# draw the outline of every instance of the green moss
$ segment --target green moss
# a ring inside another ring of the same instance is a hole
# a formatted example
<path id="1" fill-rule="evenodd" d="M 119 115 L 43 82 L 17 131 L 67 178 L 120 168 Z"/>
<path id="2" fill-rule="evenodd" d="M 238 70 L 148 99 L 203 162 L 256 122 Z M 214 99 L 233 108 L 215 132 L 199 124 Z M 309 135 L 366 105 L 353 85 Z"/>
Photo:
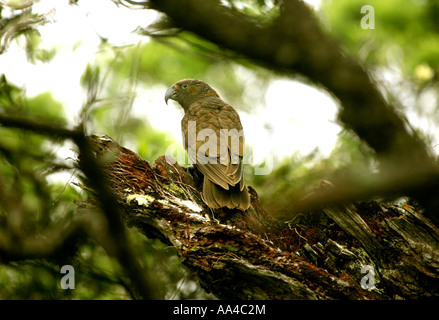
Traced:
<path id="1" fill-rule="evenodd" d="M 173 194 L 179 196 L 184 196 L 185 194 L 184 190 L 176 185 L 177 184 L 170 183 L 172 184 L 164 185 L 164 188 Z"/>
<path id="2" fill-rule="evenodd" d="M 233 252 L 237 252 L 241 249 L 234 246 L 230 245 L 225 245 L 224 248 L 228 251 Z"/>

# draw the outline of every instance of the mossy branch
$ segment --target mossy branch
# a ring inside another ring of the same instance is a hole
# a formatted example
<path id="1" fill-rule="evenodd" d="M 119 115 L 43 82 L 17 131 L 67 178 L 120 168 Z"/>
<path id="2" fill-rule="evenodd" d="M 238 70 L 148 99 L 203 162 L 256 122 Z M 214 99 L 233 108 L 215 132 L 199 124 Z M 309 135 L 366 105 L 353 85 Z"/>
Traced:
<path id="1" fill-rule="evenodd" d="M 402 207 L 372 202 L 327 208 L 315 213 L 305 213 L 306 218 L 293 221 L 281 222 L 272 218 L 263 207 L 255 190 L 250 187 L 251 207 L 245 212 L 226 209 L 211 210 L 203 203 L 198 189 L 199 179 L 196 171 L 183 168 L 166 156 L 158 157 L 152 166 L 133 152 L 119 145 L 108 136 L 96 135 L 89 138 L 120 207 L 124 219 L 129 226 L 134 227 L 147 236 L 161 239 L 165 243 L 174 247 L 182 263 L 191 269 L 205 289 L 220 298 L 235 299 L 385 299 L 398 297 L 409 298 L 424 296 L 438 296 L 439 233 L 436 227 L 413 208 L 408 206 Z M 361 288 L 361 280 L 365 275 L 360 272 L 365 265 L 374 269 L 374 288 Z"/>

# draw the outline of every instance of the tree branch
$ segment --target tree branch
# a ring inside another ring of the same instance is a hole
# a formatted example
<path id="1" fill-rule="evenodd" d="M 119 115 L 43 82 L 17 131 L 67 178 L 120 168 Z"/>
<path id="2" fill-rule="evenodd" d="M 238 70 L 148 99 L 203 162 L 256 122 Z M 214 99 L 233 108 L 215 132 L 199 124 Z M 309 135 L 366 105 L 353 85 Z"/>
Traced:
<path id="1" fill-rule="evenodd" d="M 299 221 L 280 222 L 273 219 L 263 208 L 254 189 L 250 187 L 251 207 L 245 212 L 224 209 L 210 210 L 201 199 L 199 188 L 201 180 L 196 170 L 184 170 L 170 158 L 163 156 L 158 158 L 152 167 L 133 152 L 120 146 L 109 137 L 102 135 L 93 135 L 90 139 L 99 159 L 107 159 L 104 171 L 119 205 L 126 223 L 149 237 L 159 238 L 165 243 L 174 247 L 181 261 L 195 273 L 202 286 L 220 298 L 241 299 L 387 299 L 398 295 L 402 297 L 439 296 L 439 290 L 436 286 L 439 276 L 435 266 L 439 261 L 439 232 L 432 224 L 412 209 L 374 203 L 354 204 L 323 210 L 324 214 L 317 214 L 317 221 L 310 216 Z M 361 288 L 361 268 L 366 265 L 375 267 L 377 289 L 372 291 Z M 410 285 L 421 278 L 423 284 L 416 286 Z"/>
<path id="2" fill-rule="evenodd" d="M 96 160 L 89 142 L 84 135 L 81 127 L 71 130 L 58 125 L 41 120 L 30 119 L 2 114 L 0 114 L 0 124 L 5 127 L 16 128 L 27 130 L 54 138 L 71 139 L 79 147 L 80 168 L 87 178 L 91 186 L 96 192 L 96 204 L 93 209 L 101 209 L 104 219 L 100 219 L 101 225 L 100 232 L 93 235 L 99 239 L 101 243 L 110 255 L 114 256 L 130 277 L 135 290 L 142 298 L 147 299 L 158 298 L 160 291 L 156 282 L 149 274 L 144 272 L 144 268 L 140 264 L 130 247 L 117 203 L 111 191 L 108 187 L 108 183 L 103 173 L 101 166 Z M 9 256 L 17 255 L 15 250 L 9 252 Z M 5 246 L 3 255 L 8 256 L 8 254 Z M 34 254 L 41 255 L 38 249 Z M 91 227 L 86 230 L 93 230 Z"/>
<path id="3" fill-rule="evenodd" d="M 429 158 L 424 145 L 419 141 L 413 138 L 412 133 L 407 131 L 405 123 L 386 102 L 365 70 L 342 50 L 335 41 L 320 28 L 313 13 L 303 2 L 294 0 L 285 1 L 280 16 L 270 25 L 263 27 L 248 17 L 227 8 L 214 1 L 188 0 L 150 0 L 151 7 L 168 15 L 176 26 L 195 33 L 208 40 L 224 48 L 240 53 L 248 58 L 273 70 L 295 75 L 299 73 L 322 85 L 336 96 L 342 104 L 343 110 L 341 118 L 344 123 L 353 130 L 379 153 L 390 154 L 394 153 L 411 157 L 407 150 L 419 150 L 417 157 L 424 160 Z"/>

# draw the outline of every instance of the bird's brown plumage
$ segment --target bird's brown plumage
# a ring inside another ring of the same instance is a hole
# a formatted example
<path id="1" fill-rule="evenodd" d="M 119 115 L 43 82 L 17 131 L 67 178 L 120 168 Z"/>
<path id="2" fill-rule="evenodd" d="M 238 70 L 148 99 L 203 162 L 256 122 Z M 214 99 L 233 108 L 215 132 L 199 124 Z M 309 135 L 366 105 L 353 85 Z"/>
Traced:
<path id="1" fill-rule="evenodd" d="M 250 203 L 248 191 L 243 179 L 242 161 L 244 154 L 244 139 L 243 130 L 238 113 L 233 107 L 221 100 L 218 94 L 208 85 L 202 81 L 194 79 L 185 79 L 177 82 L 166 91 L 165 100 L 172 99 L 180 103 L 185 112 L 181 124 L 185 147 L 192 162 L 204 176 L 203 187 L 203 199 L 209 207 L 214 208 L 227 207 L 232 209 L 237 208 L 244 211 L 249 207 Z"/>

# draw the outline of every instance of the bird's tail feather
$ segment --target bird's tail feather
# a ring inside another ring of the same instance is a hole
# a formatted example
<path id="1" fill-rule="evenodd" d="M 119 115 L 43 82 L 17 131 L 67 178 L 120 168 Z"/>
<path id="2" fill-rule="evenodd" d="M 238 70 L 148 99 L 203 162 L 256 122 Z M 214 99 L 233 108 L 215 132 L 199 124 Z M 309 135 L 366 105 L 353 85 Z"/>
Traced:
<path id="1" fill-rule="evenodd" d="M 238 209 L 244 211 L 250 206 L 250 199 L 247 187 L 240 184 L 238 184 L 235 186 L 229 186 L 229 191 L 216 184 L 210 181 L 208 178 L 204 177 L 203 190 L 203 194 L 202 194 L 204 202 L 211 208 L 216 208 L 227 207 L 231 209 Z"/>

